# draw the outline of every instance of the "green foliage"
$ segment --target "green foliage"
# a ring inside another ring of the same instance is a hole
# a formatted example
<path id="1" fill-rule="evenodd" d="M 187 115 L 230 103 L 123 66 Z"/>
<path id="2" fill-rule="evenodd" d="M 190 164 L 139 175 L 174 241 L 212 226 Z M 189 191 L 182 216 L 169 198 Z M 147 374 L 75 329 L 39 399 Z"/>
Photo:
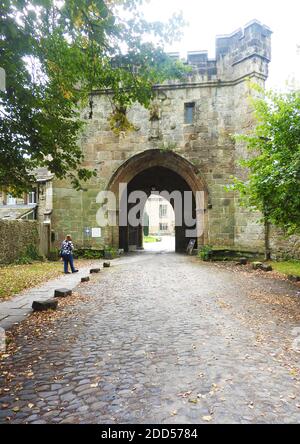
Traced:
<path id="1" fill-rule="evenodd" d="M 121 135 L 122 131 L 124 133 L 131 131 L 134 131 L 135 129 L 134 125 L 129 121 L 126 113 L 126 109 L 120 109 L 116 108 L 112 113 L 110 116 L 109 120 L 110 126 L 115 135 Z"/>
<path id="2" fill-rule="evenodd" d="M 113 247 L 105 247 L 104 254 L 104 258 L 109 259 L 115 259 L 118 255 L 118 250 Z"/>
<path id="3" fill-rule="evenodd" d="M 161 238 L 156 237 L 152 236 L 144 236 L 144 243 L 156 243 L 161 242 Z"/>
<path id="4" fill-rule="evenodd" d="M 249 173 L 246 182 L 236 178 L 232 188 L 240 192 L 242 204 L 249 206 L 263 214 L 265 223 L 271 223 L 282 228 L 289 234 L 300 232 L 300 91 L 283 94 L 271 92 L 260 98 L 254 99 L 253 103 L 257 125 L 252 134 L 236 136 L 237 140 L 245 142 L 249 151 L 249 157 L 241 162 L 242 166 L 246 168 Z"/>
<path id="5" fill-rule="evenodd" d="M 161 144 L 159 148 L 160 148 L 161 152 L 174 151 L 177 149 L 177 142 L 169 141 L 170 142 L 165 142 Z"/>
<path id="6" fill-rule="evenodd" d="M 103 257 L 103 251 L 98 250 L 86 249 L 84 250 L 80 250 L 76 251 L 76 256 L 79 258 L 87 259 L 91 260 L 102 259 Z"/>
<path id="7" fill-rule="evenodd" d="M 300 276 L 300 261 L 298 260 L 299 261 L 293 260 L 295 261 L 286 261 L 272 262 L 271 264 L 274 270 L 275 270 L 281 273 L 288 275 Z"/>
<path id="8" fill-rule="evenodd" d="M 211 259 L 212 255 L 212 247 L 208 245 L 203 245 L 198 251 L 198 258 L 199 258 L 204 261 L 209 261 Z"/>
<path id="9" fill-rule="evenodd" d="M 52 0 L 0 0 L 0 54 L 1 66 L 6 72 L 6 92 L 0 92 L 0 186 L 8 188 L 13 194 L 27 191 L 34 181 L 33 170 L 37 167 L 46 167 L 60 179 L 69 177 L 75 188 L 80 189 L 81 183 L 97 173 L 83 167 L 84 158 L 78 140 L 87 118 L 93 119 L 93 93 L 97 90 L 106 91 L 112 102 L 113 109 L 126 111 L 135 101 L 148 108 L 153 97 L 153 85 L 169 78 L 181 77 L 185 71 L 183 65 L 170 59 L 163 51 L 163 44 L 180 36 L 181 16 L 175 16 L 166 24 L 158 22 L 147 23 L 139 11 L 141 0 L 66 0 L 61 2 Z M 123 123 L 128 130 L 128 119 L 118 119 L 115 115 L 114 129 L 121 132 Z M 89 115 L 85 116 L 80 112 L 89 105 Z"/>
<path id="10" fill-rule="evenodd" d="M 26 249 L 22 255 L 16 262 L 16 264 L 22 265 L 31 264 L 35 261 L 40 261 L 43 259 L 39 254 L 38 250 L 37 249 L 34 245 L 28 245 Z"/>

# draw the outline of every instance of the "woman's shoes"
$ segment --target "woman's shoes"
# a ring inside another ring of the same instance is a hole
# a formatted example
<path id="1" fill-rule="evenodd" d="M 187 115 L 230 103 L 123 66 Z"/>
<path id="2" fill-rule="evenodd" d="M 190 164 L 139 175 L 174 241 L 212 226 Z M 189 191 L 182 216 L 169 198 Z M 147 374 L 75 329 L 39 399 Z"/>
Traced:
<path id="1" fill-rule="evenodd" d="M 80 270 L 75 270 L 71 273 L 75 274 L 73 273 L 78 273 L 79 271 Z"/>

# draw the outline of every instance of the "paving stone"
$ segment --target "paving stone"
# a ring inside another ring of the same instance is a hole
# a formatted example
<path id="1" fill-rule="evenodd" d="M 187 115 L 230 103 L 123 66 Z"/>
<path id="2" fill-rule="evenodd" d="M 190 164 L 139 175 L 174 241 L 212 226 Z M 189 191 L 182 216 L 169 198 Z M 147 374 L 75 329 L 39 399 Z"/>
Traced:
<path id="1" fill-rule="evenodd" d="M 60 397 L 61 401 L 65 402 L 69 402 L 73 400 L 76 396 L 75 394 L 71 393 L 65 393 L 67 394 L 60 395 Z"/>

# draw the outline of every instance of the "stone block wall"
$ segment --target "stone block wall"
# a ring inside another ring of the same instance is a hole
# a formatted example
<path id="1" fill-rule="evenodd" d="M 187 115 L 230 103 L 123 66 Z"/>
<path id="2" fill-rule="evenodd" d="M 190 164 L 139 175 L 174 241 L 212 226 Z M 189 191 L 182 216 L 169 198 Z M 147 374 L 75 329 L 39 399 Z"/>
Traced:
<path id="1" fill-rule="evenodd" d="M 270 245 L 273 259 L 283 260 L 298 259 L 300 260 L 300 236 L 288 236 L 279 229 L 272 227 L 270 234 Z"/>
<path id="2" fill-rule="evenodd" d="M 0 220 L 0 264 L 6 264 L 14 262 L 24 254 L 27 247 L 32 245 L 39 249 L 40 242 L 39 235 L 39 225 L 37 221 L 19 221 L 21 220 L 6 221 Z"/>

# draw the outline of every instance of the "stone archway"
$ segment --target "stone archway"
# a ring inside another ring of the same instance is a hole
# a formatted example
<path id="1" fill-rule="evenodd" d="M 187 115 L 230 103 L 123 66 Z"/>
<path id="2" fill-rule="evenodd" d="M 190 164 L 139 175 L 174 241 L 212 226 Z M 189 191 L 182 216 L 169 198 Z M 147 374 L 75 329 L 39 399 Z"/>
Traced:
<path id="1" fill-rule="evenodd" d="M 193 196 L 192 214 L 189 216 L 196 217 L 196 205 L 195 201 L 196 193 L 200 191 L 204 192 L 204 230 L 203 234 L 195 239 L 198 245 L 205 243 L 207 239 L 207 207 L 208 193 L 206 185 L 198 170 L 190 162 L 179 155 L 171 151 L 155 150 L 148 150 L 132 157 L 119 167 L 112 177 L 106 190 L 114 192 L 119 203 L 120 198 L 127 201 L 129 193 L 136 191 L 142 191 L 146 193 L 148 198 L 153 191 L 158 192 L 166 191 L 170 194 L 175 191 L 179 191 L 182 195 L 182 214 L 184 210 L 185 191 L 191 191 Z M 128 251 L 130 246 L 142 247 L 142 226 L 136 227 L 132 227 L 128 224 L 127 226 L 119 227 L 115 234 L 114 239 L 115 245 Z M 176 251 L 180 252 L 185 250 L 190 239 L 186 237 L 186 231 L 187 227 L 184 223 L 182 226 L 176 226 Z M 127 184 L 127 195 L 119 196 L 119 184 Z M 118 208 L 117 220 L 120 221 L 120 208 Z M 182 215 L 183 220 L 185 220 L 183 213 Z M 172 205 L 174 201 L 170 201 Z"/>

